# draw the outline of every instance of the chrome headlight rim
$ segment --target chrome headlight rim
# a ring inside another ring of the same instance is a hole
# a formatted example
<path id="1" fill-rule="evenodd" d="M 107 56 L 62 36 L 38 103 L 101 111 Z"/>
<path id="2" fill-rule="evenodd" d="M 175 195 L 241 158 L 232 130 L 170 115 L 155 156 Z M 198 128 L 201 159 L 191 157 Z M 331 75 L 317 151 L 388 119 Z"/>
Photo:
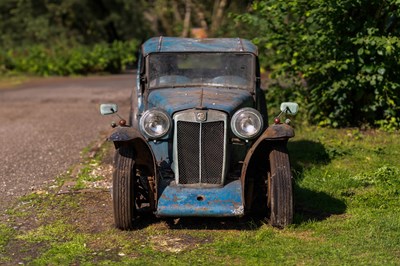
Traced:
<path id="1" fill-rule="evenodd" d="M 143 113 L 139 121 L 139 126 L 140 130 L 144 136 L 148 139 L 152 139 L 153 140 L 162 138 L 170 132 L 171 127 L 172 123 L 172 119 L 171 118 L 167 112 L 161 109 L 155 108 L 147 110 Z M 161 133 L 157 134 L 149 130 L 148 123 L 150 123 L 150 118 L 156 116 L 160 118 L 165 122 L 166 122 L 166 126 L 162 131 Z"/>
<path id="2" fill-rule="evenodd" d="M 245 107 L 240 109 L 233 114 L 231 121 L 231 127 L 232 131 L 238 138 L 248 140 L 253 139 L 257 137 L 261 134 L 263 127 L 264 122 L 261 114 L 259 111 L 253 108 L 249 107 Z M 258 128 L 256 128 L 255 132 L 251 134 L 246 134 L 236 126 L 237 124 L 238 119 L 243 119 L 243 115 L 246 115 L 244 114 L 248 114 L 250 115 L 257 120 L 256 123 L 258 123 Z"/>

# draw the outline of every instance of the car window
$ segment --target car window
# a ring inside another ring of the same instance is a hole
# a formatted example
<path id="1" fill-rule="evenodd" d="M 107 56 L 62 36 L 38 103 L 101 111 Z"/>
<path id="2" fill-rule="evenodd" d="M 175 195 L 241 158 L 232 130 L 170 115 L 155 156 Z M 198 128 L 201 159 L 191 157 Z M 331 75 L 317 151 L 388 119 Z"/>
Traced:
<path id="1" fill-rule="evenodd" d="M 233 87 L 236 88 L 250 89 L 254 87 L 255 59 L 253 54 L 217 53 L 158 53 L 148 55 L 148 74 L 150 82 L 149 88 L 171 87 L 194 86 Z"/>

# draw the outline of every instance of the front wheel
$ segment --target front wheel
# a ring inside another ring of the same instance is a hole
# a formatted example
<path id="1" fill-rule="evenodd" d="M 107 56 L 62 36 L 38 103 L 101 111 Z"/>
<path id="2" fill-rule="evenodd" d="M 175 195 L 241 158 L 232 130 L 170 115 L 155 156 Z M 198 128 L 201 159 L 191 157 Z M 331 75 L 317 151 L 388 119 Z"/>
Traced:
<path id="1" fill-rule="evenodd" d="M 292 178 L 288 153 L 286 146 L 286 142 L 279 142 L 273 147 L 269 155 L 269 163 L 270 167 L 268 173 L 268 206 L 270 209 L 270 222 L 272 226 L 278 227 L 282 228 L 292 223 L 293 219 L 293 193 Z"/>
<path id="2" fill-rule="evenodd" d="M 136 169 L 133 150 L 128 147 L 123 146 L 116 150 L 114 163 L 113 184 L 112 194 L 113 198 L 114 218 L 116 227 L 123 230 L 133 229 L 136 212 L 135 199 L 135 188 L 134 184 L 136 179 Z"/>

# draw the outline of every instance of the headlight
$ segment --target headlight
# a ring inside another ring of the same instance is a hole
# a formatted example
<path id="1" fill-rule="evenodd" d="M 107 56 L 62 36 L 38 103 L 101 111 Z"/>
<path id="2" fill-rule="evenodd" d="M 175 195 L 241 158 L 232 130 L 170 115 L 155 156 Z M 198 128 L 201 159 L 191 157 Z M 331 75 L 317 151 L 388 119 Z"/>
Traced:
<path id="1" fill-rule="evenodd" d="M 259 135 L 263 127 L 263 119 L 260 113 L 256 110 L 252 108 L 242 108 L 236 112 L 233 116 L 231 120 L 231 127 L 234 134 L 238 137 L 244 139 L 250 139 L 254 138 Z"/>
<path id="2" fill-rule="evenodd" d="M 153 139 L 157 139 L 162 137 L 166 135 L 170 129 L 171 125 L 171 119 L 169 115 L 164 111 L 156 109 L 152 109 L 145 112 L 140 119 L 140 128 L 143 134 L 148 138 Z"/>

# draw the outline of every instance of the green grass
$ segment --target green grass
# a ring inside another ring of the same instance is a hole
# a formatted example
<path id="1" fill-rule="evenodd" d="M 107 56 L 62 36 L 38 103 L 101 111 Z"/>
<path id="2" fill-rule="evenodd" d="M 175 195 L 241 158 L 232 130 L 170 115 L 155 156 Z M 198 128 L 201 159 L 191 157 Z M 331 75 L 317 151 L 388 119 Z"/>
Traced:
<path id="1" fill-rule="evenodd" d="M 13 237 L 14 233 L 14 230 L 10 227 L 5 224 L 0 224 L 0 252 L 4 252 L 7 244 L 9 240 Z"/>
<path id="2" fill-rule="evenodd" d="M 239 219 L 199 219 L 161 220 L 145 217 L 137 230 L 125 232 L 113 228 L 110 194 L 102 192 L 78 193 L 57 195 L 53 192 L 34 194 L 24 197 L 16 207 L 8 211 L 8 220 L 0 223 L 0 263 L 14 265 L 20 262 L 33 265 L 186 265 L 190 264 L 197 265 L 400 265 L 400 259 L 400 154 L 400 141 L 396 133 L 373 131 L 362 132 L 356 129 L 323 129 L 302 127 L 296 131 L 297 136 L 288 143 L 295 181 L 295 194 L 296 210 L 294 224 L 283 230 L 272 228 L 263 220 L 249 218 Z M 86 158 L 90 148 L 83 153 L 83 163 L 76 177 L 83 186 L 93 178 L 90 173 L 102 161 L 107 149 L 113 149 L 110 145 L 100 148 L 98 157 Z"/>
<path id="3" fill-rule="evenodd" d="M 105 177 L 95 172 L 97 168 L 98 169 L 101 164 L 104 157 L 106 156 L 110 149 L 112 149 L 113 145 L 111 142 L 106 142 L 101 145 L 97 144 L 90 145 L 84 148 L 81 153 L 81 157 L 83 158 L 82 163 L 78 166 L 79 170 L 76 176 L 76 183 L 74 187 L 75 190 L 85 189 L 89 183 L 101 180 Z"/>
<path id="4" fill-rule="evenodd" d="M 21 84 L 28 81 L 30 78 L 30 77 L 23 75 L 18 74 L 12 75 L 2 75 L 0 72 L 0 90 L 8 89 L 12 89 Z"/>

